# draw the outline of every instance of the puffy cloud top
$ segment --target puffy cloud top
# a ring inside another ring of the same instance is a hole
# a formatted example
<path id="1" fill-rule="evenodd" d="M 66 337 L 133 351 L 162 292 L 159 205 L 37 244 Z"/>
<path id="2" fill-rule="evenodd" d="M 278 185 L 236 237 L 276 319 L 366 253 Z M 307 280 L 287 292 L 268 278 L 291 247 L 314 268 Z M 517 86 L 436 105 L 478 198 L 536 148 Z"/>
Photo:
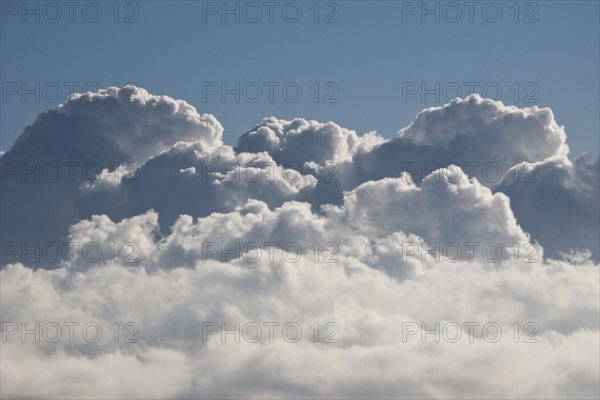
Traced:
<path id="1" fill-rule="evenodd" d="M 471 181 L 463 174 L 456 173 L 461 170 L 455 165 L 432 172 L 422 181 L 420 186 L 415 185 L 408 174 L 404 174 L 399 178 L 385 178 L 381 180 L 364 183 L 346 195 L 343 207 L 328 208 L 330 214 L 338 216 L 367 236 L 376 238 L 383 237 L 398 231 L 417 234 L 429 242 L 456 242 L 460 243 L 477 240 L 484 243 L 497 242 L 502 243 L 504 247 L 517 243 L 528 243 L 530 238 L 520 228 L 511 211 L 508 197 L 501 193 L 494 194 L 476 180 Z"/>
<path id="2" fill-rule="evenodd" d="M 453 163 L 459 165 L 469 176 L 476 177 L 486 186 L 493 187 L 499 184 L 502 179 L 515 164 L 523 162 L 537 162 L 552 158 L 566 158 L 569 150 L 566 141 L 566 135 L 563 128 L 557 124 L 550 109 L 536 107 L 520 109 L 513 106 L 506 106 L 500 102 L 482 98 L 478 95 L 473 95 L 464 99 L 456 99 L 441 107 L 428 108 L 420 112 L 409 126 L 400 130 L 396 137 L 383 143 L 372 151 L 357 155 L 354 160 L 355 183 L 361 181 L 389 176 L 397 176 L 398 171 L 409 172 L 417 182 L 423 179 L 429 172 Z"/>
<path id="3" fill-rule="evenodd" d="M 73 94 L 68 101 L 55 109 L 44 112 L 38 118 L 17 140 L 10 152 L 15 153 L 22 151 L 30 153 L 36 150 L 49 152 L 54 158 L 61 148 L 77 149 L 84 152 L 90 152 L 99 146 L 106 154 L 97 152 L 98 157 L 122 155 L 121 161 L 143 162 L 154 155 L 169 148 L 178 141 L 201 141 L 206 147 L 213 148 L 221 145 L 223 129 L 215 117 L 209 114 L 199 115 L 195 108 L 182 100 L 176 100 L 166 96 L 151 95 L 145 89 L 130 85 L 122 88 L 113 87 L 83 94 Z"/>
<path id="4" fill-rule="evenodd" d="M 521 109 L 514 106 L 505 106 L 502 102 L 484 98 L 475 94 L 463 99 L 458 98 L 443 106 L 428 108 L 418 113 L 414 121 L 407 127 L 398 131 L 398 137 L 407 143 L 424 146 L 440 147 L 452 154 L 461 154 L 483 151 L 490 160 L 508 159 L 512 161 L 541 161 L 552 156 L 567 156 L 568 150 L 564 129 L 557 124 L 551 109 L 534 107 Z"/>
<path id="5" fill-rule="evenodd" d="M 324 164 L 329 161 L 338 162 L 350 160 L 356 152 L 368 150 L 384 140 L 372 132 L 360 137 L 354 131 L 343 128 L 332 122 L 322 123 L 312 120 L 297 118 L 291 121 L 281 120 L 273 117 L 265 119 L 257 126 L 240 137 L 235 151 L 244 152 L 254 152 L 267 151 L 274 159 L 283 164 L 292 162 L 302 164 L 309 162 Z"/>

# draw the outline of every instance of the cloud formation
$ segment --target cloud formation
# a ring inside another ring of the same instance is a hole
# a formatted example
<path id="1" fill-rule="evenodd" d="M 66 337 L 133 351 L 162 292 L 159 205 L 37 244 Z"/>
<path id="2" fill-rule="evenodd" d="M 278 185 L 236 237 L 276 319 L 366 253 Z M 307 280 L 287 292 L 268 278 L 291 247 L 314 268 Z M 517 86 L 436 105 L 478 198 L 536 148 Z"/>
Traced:
<path id="1" fill-rule="evenodd" d="M 179 141 L 192 141 L 212 150 L 222 145 L 222 125 L 211 115 L 197 113 L 194 107 L 181 100 L 175 100 L 166 96 L 151 96 L 146 90 L 132 86 L 120 88 L 111 88 L 94 93 L 75 94 L 65 103 L 53 110 L 45 111 L 19 136 L 12 148 L 1 157 L 3 190 L 0 195 L 2 220 L 1 233 L 3 242 L 25 243 L 32 249 L 38 243 L 60 242 L 65 238 L 69 226 L 83 217 L 76 205 L 75 200 L 80 192 L 80 185 L 86 181 L 94 180 L 96 175 L 105 169 L 113 169 L 120 164 L 139 165 L 157 154 L 168 149 Z"/>
<path id="2" fill-rule="evenodd" d="M 235 148 L 236 152 L 258 152 L 267 151 L 280 164 L 294 163 L 301 165 L 312 162 L 323 165 L 327 162 L 339 162 L 351 160 L 355 153 L 367 151 L 384 140 L 373 132 L 360 136 L 353 131 L 341 127 L 333 122 L 321 123 L 313 120 L 309 121 L 301 118 L 297 118 L 291 121 L 281 120 L 274 117 L 264 119 L 257 127 L 241 135 Z"/>
<path id="3" fill-rule="evenodd" d="M 241 397 L 552 398 L 598 398 L 599 390 L 599 163 L 589 165 L 583 157 L 569 160 L 565 129 L 557 124 L 550 109 L 521 109 L 475 96 L 423 111 L 395 137 L 387 140 L 373 132 L 362 135 L 331 122 L 267 118 L 240 138 L 235 148 L 221 143 L 222 127 L 212 115 L 201 115 L 186 102 L 149 94 L 141 88 L 128 87 L 75 96 L 59 108 L 42 113 L 2 157 L 2 342 L 1 375 L 4 397 L 97 397 L 191 398 Z M 77 162 L 59 179 L 51 179 L 49 165 Z M 49 242 L 68 249 L 52 260 L 43 250 Z M 98 326 L 103 332 L 97 341 L 83 339 Z M 59 324 L 63 330 L 61 341 L 48 340 Z M 94 163 L 87 175 L 81 173 L 85 164 Z M 462 335 L 456 342 L 447 339 L 450 333 Z M 70 323 L 75 340 L 68 340 Z M 40 323 L 37 342 L 34 323 Z"/>
<path id="4" fill-rule="evenodd" d="M 409 172 L 417 182 L 424 178 L 429 172 L 452 163 L 459 165 L 469 176 L 478 178 L 484 185 L 491 187 L 496 186 L 513 165 L 523 162 L 537 162 L 553 157 L 566 157 L 568 150 L 564 128 L 557 124 L 551 109 L 534 107 L 521 109 L 514 106 L 506 106 L 501 102 L 485 99 L 476 94 L 463 99 L 456 99 L 443 106 L 425 109 L 419 113 L 409 126 L 400 130 L 396 136 L 382 144 L 372 151 L 360 155 L 355 161 L 355 171 L 361 181 L 395 175 L 399 170 Z"/>

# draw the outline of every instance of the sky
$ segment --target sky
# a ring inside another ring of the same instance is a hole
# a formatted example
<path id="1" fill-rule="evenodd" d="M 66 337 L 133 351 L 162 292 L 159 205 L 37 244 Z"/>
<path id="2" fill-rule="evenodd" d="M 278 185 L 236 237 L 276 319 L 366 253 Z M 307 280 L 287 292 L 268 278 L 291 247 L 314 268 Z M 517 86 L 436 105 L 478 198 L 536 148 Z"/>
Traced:
<path id="1" fill-rule="evenodd" d="M 8 8 L 1 26 L 2 134 L 0 146 L 5 151 L 38 113 L 64 102 L 70 92 L 133 83 L 158 94 L 166 94 L 186 100 L 202 113 L 212 113 L 223 123 L 225 143 L 234 144 L 238 137 L 268 116 L 334 121 L 362 133 L 373 130 L 389 138 L 409 123 L 420 109 L 443 104 L 457 95 L 464 97 L 472 91 L 518 106 L 551 106 L 557 120 L 569 133 L 572 157 L 587 151 L 594 160 L 599 149 L 599 26 L 600 7 L 597 1 L 558 1 L 522 2 L 517 11 L 512 2 L 497 2 L 486 8 L 482 2 L 471 10 L 457 1 L 451 6 L 437 5 L 439 11 L 428 15 L 426 7 L 435 10 L 436 1 L 422 7 L 420 2 L 364 1 L 323 2 L 317 7 L 309 1 L 274 6 L 272 13 L 259 1 L 249 6 L 236 2 L 141 1 L 115 8 L 105 1 L 95 24 L 96 8 L 75 7 L 70 22 L 68 9 L 62 5 L 60 17 L 54 8 L 42 8 L 35 14 L 21 16 L 24 7 Z M 235 93 L 221 97 L 221 89 L 231 90 Z M 24 94 L 29 89 L 40 95 Z M 226 6 L 235 11 L 227 15 Z"/>
<path id="2" fill-rule="evenodd" d="M 2 2 L 1 6 L 2 137 L 0 159 L 0 398 L 316 398 L 477 398 L 600 399 L 600 161 L 598 157 L 598 2 L 129 2 Z M 76 88 L 68 100 L 62 89 Z"/>

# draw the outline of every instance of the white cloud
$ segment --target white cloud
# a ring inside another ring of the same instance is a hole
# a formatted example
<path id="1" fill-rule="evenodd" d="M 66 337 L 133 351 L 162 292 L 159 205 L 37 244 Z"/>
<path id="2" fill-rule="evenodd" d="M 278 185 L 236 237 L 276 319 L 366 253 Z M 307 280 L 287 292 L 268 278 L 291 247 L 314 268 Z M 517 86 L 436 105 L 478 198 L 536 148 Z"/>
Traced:
<path id="1" fill-rule="evenodd" d="M 420 235 L 428 242 L 461 242 L 477 240 L 484 243 L 496 241 L 506 246 L 518 242 L 526 243 L 530 240 L 517 224 L 511 210 L 508 197 L 500 193 L 494 194 L 476 180 L 471 181 L 455 166 L 434 171 L 422 181 L 420 186 L 415 185 L 408 174 L 404 174 L 399 178 L 388 178 L 364 183 L 346 195 L 343 209 L 328 207 L 331 213 L 339 215 L 344 221 L 369 237 L 378 238 L 400 230 Z"/>
<path id="2" fill-rule="evenodd" d="M 51 242 L 61 243 L 66 236 L 68 227 L 83 216 L 76 204 L 80 185 L 105 169 L 111 170 L 125 163 L 131 166 L 139 165 L 160 152 L 168 149 L 177 142 L 182 140 L 199 142 L 205 149 L 212 149 L 221 145 L 222 127 L 213 115 L 197 113 L 194 107 L 181 100 L 175 100 L 169 97 L 150 95 L 146 90 L 132 86 L 120 88 L 110 88 L 97 93 L 75 94 L 64 104 L 55 109 L 43 112 L 18 138 L 12 148 L 1 157 L 3 189 L 0 194 L 0 206 L 2 215 L 1 234 L 4 242 L 25 243 L 30 247 Z"/>
<path id="3" fill-rule="evenodd" d="M 32 323 L 96 322 L 104 331 L 97 344 L 83 341 L 79 325 L 74 343 L 66 341 L 66 327 L 60 342 L 34 341 L 31 333 L 22 344 L 19 331 L 2 343 L 1 374 L 3 397 L 97 397 L 191 398 L 241 397 L 548 398 L 599 398 L 600 267 L 598 260 L 598 163 L 589 166 L 582 158 L 570 162 L 564 129 L 557 125 L 550 109 L 521 109 L 474 97 L 423 111 L 393 139 L 385 140 L 373 133 L 361 136 L 334 123 L 268 118 L 241 137 L 236 148 L 221 143 L 221 126 L 212 116 L 199 114 L 185 102 L 151 95 L 142 89 L 124 88 L 77 96 L 57 109 L 43 113 L 2 158 L 3 168 L 14 162 L 98 162 L 98 179 L 54 183 L 13 180 L 2 184 L 2 235 L 5 242 L 70 241 L 74 252 L 53 269 L 43 269 L 17 251 L 0 272 L 2 323 Z M 403 342 L 403 322 L 462 326 L 463 340 L 422 343 L 418 334 Z M 261 324 L 263 335 L 258 342 L 222 340 L 220 332 L 202 339 L 204 323 Z M 497 323 L 503 333 L 498 343 L 489 343 L 477 329 L 471 344 L 464 322 Z M 498 163 L 503 173 L 494 183 L 477 169 L 470 179 L 465 162 Z M 296 344 L 285 341 L 280 327 L 288 322 L 299 323 L 304 333 Z M 128 321 L 136 323 L 138 343 L 123 343 Z M 535 323 L 537 343 L 524 343 L 527 322 Z M 403 171 L 403 162 L 425 163 L 426 171 Z M 514 178 L 521 172 L 533 165 L 535 181 Z M 322 343 L 326 334 L 336 330 L 328 322 L 337 324 L 336 343 Z M 288 162 L 302 166 L 301 175 L 284 167 Z M 267 322 L 280 323 L 270 341 Z M 514 322 L 519 322 L 519 343 L 514 343 Z M 119 322 L 119 343 L 114 342 L 114 322 Z M 314 344 L 314 323 L 319 322 L 319 342 Z M 463 252 L 454 260 L 456 247 L 443 252 L 452 243 Z M 138 99 L 136 103 L 124 103 L 125 96 Z"/>
<path id="4" fill-rule="evenodd" d="M 515 164 L 523 162 L 537 162 L 553 157 L 565 158 L 568 153 L 564 128 L 557 124 L 551 109 L 534 107 L 521 109 L 513 106 L 506 106 L 501 102 L 482 98 L 478 95 L 473 95 L 464 99 L 456 99 L 441 107 L 432 107 L 419 112 L 410 125 L 400 130 L 395 138 L 388 140 L 369 152 L 358 154 L 354 161 L 355 179 L 359 181 L 397 176 L 401 170 L 409 172 L 417 182 L 434 170 L 452 164 L 458 165 L 470 176 L 478 178 L 481 183 L 489 187 L 495 187 Z"/>
<path id="5" fill-rule="evenodd" d="M 558 261 L 530 264 L 505 262 L 502 268 L 489 268 L 479 263 L 431 263 L 420 266 L 421 272 L 405 280 L 391 279 L 388 274 L 363 262 L 360 258 L 338 253 L 338 263 L 316 263 L 308 256 L 295 263 L 286 262 L 277 254 L 272 264 L 265 259 L 253 264 L 197 260 L 193 268 L 144 269 L 144 263 L 130 268 L 107 261 L 83 272 L 31 270 L 17 264 L 2 270 L 3 321 L 98 321 L 108 337 L 94 346 L 79 339 L 76 344 L 22 343 L 12 337 L 3 346 L 2 380 L 13 383 L 3 388 L 5 396 L 37 396 L 63 393 L 85 398 L 113 395 L 192 397 L 330 397 L 361 396 L 427 397 L 434 396 L 563 398 L 568 395 L 593 398 L 598 396 L 598 265 L 585 264 L 575 267 Z M 438 320 L 444 325 L 450 322 L 497 322 L 503 329 L 502 341 L 489 344 L 478 335 L 470 344 L 466 330 L 458 343 L 435 343 L 431 336 L 424 345 L 417 334 L 402 343 L 402 322 L 425 322 L 430 330 Z M 202 342 L 203 322 L 226 322 L 228 330 L 236 324 L 279 322 L 280 326 L 291 321 L 299 323 L 304 333 L 299 343 L 287 343 L 276 329 L 276 339 L 270 343 L 265 325 L 260 343 L 235 342 L 232 335 L 223 344 L 219 334 L 209 336 L 207 344 Z M 112 343 L 112 332 L 107 329 L 115 321 L 135 321 L 140 327 L 137 344 Z M 313 343 L 312 323 L 336 322 L 338 343 Z M 535 336 L 539 343 L 522 343 L 524 331 L 516 345 L 511 327 L 515 323 L 535 322 L 540 329 Z M 57 382 L 68 382 L 74 373 L 85 386 L 60 387 Z M 142 374 L 153 383 L 142 386 L 142 378 L 131 380 L 128 374 Z M 52 365 L 41 374 L 29 373 L 38 365 Z M 228 218 L 239 219 L 235 212 Z"/>
<path id="6" fill-rule="evenodd" d="M 244 152 L 255 152 L 268 151 L 281 165 L 296 164 L 301 167 L 308 162 L 314 162 L 323 165 L 329 162 L 340 162 L 350 160 L 354 154 L 360 151 L 364 152 L 383 142 L 383 138 L 372 132 L 359 137 L 354 131 L 343 128 L 332 122 L 322 123 L 312 120 L 308 121 L 299 117 L 291 121 L 282 120 L 272 117 L 263 119 L 260 124 L 240 137 L 235 151 Z"/>
<path id="7" fill-rule="evenodd" d="M 115 147 L 129 156 L 128 161 L 141 162 L 158 153 L 169 148 L 178 141 L 199 141 L 207 148 L 221 146 L 223 129 L 215 117 L 209 114 L 200 115 L 193 106 L 182 100 L 177 100 L 167 96 L 150 95 L 145 89 L 133 86 L 126 86 L 121 89 L 113 87 L 93 93 L 73 94 L 68 101 L 57 108 L 58 118 L 64 118 L 67 126 L 73 123 L 70 118 L 81 120 L 85 125 L 86 132 L 69 131 L 70 135 L 85 135 L 87 140 L 95 139 L 89 135 L 98 136 L 104 140 L 110 140 Z"/>

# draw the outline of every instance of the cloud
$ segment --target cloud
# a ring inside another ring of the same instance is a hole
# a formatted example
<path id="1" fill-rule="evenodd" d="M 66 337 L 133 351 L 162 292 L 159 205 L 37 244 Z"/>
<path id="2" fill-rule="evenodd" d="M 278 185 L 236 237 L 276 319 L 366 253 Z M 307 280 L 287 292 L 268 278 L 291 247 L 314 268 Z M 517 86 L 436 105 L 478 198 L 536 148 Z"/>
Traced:
<path id="1" fill-rule="evenodd" d="M 397 176 L 400 171 L 409 172 L 417 183 L 432 171 L 451 164 L 459 165 L 468 176 L 477 178 L 480 182 L 489 187 L 498 185 L 511 167 L 520 162 L 539 162 L 551 157 L 566 157 L 568 150 L 564 128 L 557 124 L 551 109 L 534 107 L 521 109 L 513 106 L 506 106 L 501 102 L 483 98 L 478 95 L 473 95 L 463 99 L 458 98 L 443 106 L 425 109 L 419 113 L 409 126 L 400 130 L 396 137 L 386 141 L 369 152 L 358 154 L 354 161 L 355 180 L 359 182 L 387 177 Z"/>
<path id="2" fill-rule="evenodd" d="M 83 181 L 95 180 L 95 175 L 105 169 L 113 169 L 122 164 L 138 165 L 181 140 L 195 141 L 210 149 L 220 146 L 223 128 L 213 115 L 199 115 L 192 106 L 181 100 L 175 100 L 166 96 L 151 96 L 146 90 L 132 86 L 127 86 L 121 89 L 111 88 L 94 93 L 76 94 L 56 109 L 45 111 L 18 138 L 12 148 L 1 157 L 3 191 L 0 195 L 2 219 L 1 233 L 3 242 L 24 243 L 29 248 L 48 243 L 60 243 L 66 237 L 68 226 L 83 217 L 74 202 Z"/>
<path id="3" fill-rule="evenodd" d="M 511 207 L 522 226 L 526 229 L 549 250 L 549 255 L 556 257 L 562 252 L 577 249 L 589 249 L 597 260 L 600 253 L 600 197 L 599 193 L 600 183 L 600 165 L 598 160 L 593 166 L 586 162 L 584 155 L 572 161 L 565 158 L 548 160 L 536 163 L 528 170 L 521 165 L 514 167 L 496 190 L 509 196 L 511 200 Z M 513 179 L 520 172 L 523 176 L 523 171 L 530 176 L 524 179 Z"/>
<path id="4" fill-rule="evenodd" d="M 24 248 L 64 241 L 69 225 L 96 214 L 105 214 L 118 221 L 152 209 L 157 210 L 163 234 L 182 213 L 201 218 L 213 212 L 232 211 L 250 199 L 265 201 L 271 207 L 277 207 L 288 201 L 308 201 L 316 212 L 326 204 L 342 205 L 345 191 L 351 191 L 363 183 L 398 177 L 406 171 L 418 186 L 427 175 L 450 165 L 458 166 L 457 174 L 475 179 L 495 192 L 510 193 L 518 223 L 553 256 L 581 247 L 591 249 L 595 258 L 599 256 L 597 218 L 589 218 L 598 214 L 598 167 L 579 162 L 576 171 L 567 157 L 568 150 L 564 128 L 557 125 L 550 109 L 537 107 L 522 109 L 475 96 L 455 100 L 444 106 L 424 110 L 394 138 L 385 140 L 372 131 L 361 136 L 332 122 L 322 123 L 300 119 L 290 121 L 266 118 L 256 127 L 242 135 L 234 149 L 221 142 L 222 127 L 212 115 L 199 115 L 194 108 L 183 101 L 150 94 L 143 89 L 129 86 L 122 89 L 112 88 L 82 95 L 75 95 L 66 103 L 40 115 L 2 158 L 4 189 L 2 195 L 3 218 L 2 232 L 5 242 L 25 243 Z M 551 217 L 564 202 L 545 202 L 545 207 L 527 207 L 533 197 L 546 200 L 549 186 L 554 184 L 553 197 L 569 201 L 569 206 L 580 211 L 577 218 Z M 550 164 L 561 165 L 569 179 L 538 174 L 538 169 Z M 56 182 L 50 180 L 57 164 L 61 175 Z M 3 263 L 23 260 L 9 254 Z M 561 240 L 557 231 L 574 240 Z"/>
<path id="5" fill-rule="evenodd" d="M 340 162 L 350 160 L 354 154 L 369 150 L 384 140 L 373 131 L 360 137 L 354 131 L 343 128 L 332 122 L 322 123 L 312 120 L 308 121 L 301 118 L 297 118 L 291 121 L 281 120 L 274 117 L 265 118 L 258 126 L 240 136 L 236 148 L 236 152 L 258 152 L 267 151 L 280 165 L 293 164 L 302 166 L 306 163 L 315 163 L 323 165 L 329 162 Z"/>
<path id="6" fill-rule="evenodd" d="M 521 109 L 475 96 L 423 111 L 393 139 L 383 139 L 374 132 L 362 135 L 329 122 L 268 118 L 242 136 L 235 147 L 221 143 L 222 126 L 210 115 L 200 115 L 186 102 L 149 94 L 141 88 L 127 87 L 73 97 L 57 109 L 42 114 L 3 156 L 1 310 L 4 337 L 0 370 L 4 397 L 119 397 L 172 398 L 258 397 L 533 398 L 598 398 L 600 281 L 598 258 L 599 163 L 590 166 L 583 157 L 569 161 L 566 136 L 549 109 Z M 41 170 L 22 175 L 22 165 L 72 162 L 96 163 L 89 177 L 65 178 L 53 182 Z M 34 244 L 50 242 L 68 246 L 52 263 Z M 498 341 L 491 340 L 482 327 L 491 325 L 502 330 Z M 500 173 L 492 180 L 483 166 L 493 164 Z M 98 341 L 84 340 L 97 327 L 103 329 Z M 47 339 L 61 325 L 61 341 Z M 459 333 L 462 339 L 452 344 L 447 332 Z M 73 342 L 66 323 L 75 322 Z M 420 329 L 407 336 L 407 325 Z"/>
<path id="7" fill-rule="evenodd" d="M 120 219 L 144 212 L 148 209 L 153 209 L 159 212 L 161 225 L 167 228 L 182 214 L 205 216 L 213 212 L 228 211 L 244 204 L 249 198 L 258 198 L 273 206 L 279 206 L 286 201 L 310 198 L 317 182 L 313 175 L 303 175 L 292 169 L 286 169 L 278 165 L 267 153 L 244 153 L 236 154 L 230 146 L 222 146 L 209 151 L 199 142 L 179 142 L 170 149 L 154 157 L 131 174 L 129 180 L 135 183 L 120 182 L 113 185 L 100 185 L 101 181 L 95 182 L 79 194 L 78 205 L 84 215 L 91 215 L 95 213 L 105 213 L 114 218 Z"/>
<path id="8" fill-rule="evenodd" d="M 27 156 L 47 154 L 47 158 L 57 162 L 56 157 L 62 156 L 67 161 L 77 161 L 73 153 L 79 154 L 82 160 L 99 162 L 142 162 L 164 150 L 169 148 L 178 141 L 199 141 L 206 147 L 211 148 L 221 146 L 223 128 L 213 115 L 207 114 L 199 115 L 195 108 L 182 100 L 176 100 L 166 96 L 157 96 L 149 94 L 145 89 L 129 85 L 120 89 L 114 87 L 102 89 L 95 93 L 73 94 L 66 103 L 40 114 L 34 123 L 26 128 L 5 156 L 10 157 Z"/>
<path id="9" fill-rule="evenodd" d="M 400 230 L 420 235 L 428 241 L 451 241 L 462 242 L 476 238 L 482 241 L 497 240 L 505 244 L 530 241 L 518 225 L 511 211 L 508 197 L 502 194 L 494 194 L 476 180 L 470 181 L 456 165 L 434 171 L 426 177 L 419 186 L 413 183 L 410 175 L 404 174 L 399 178 L 387 178 L 362 184 L 345 196 L 343 208 L 329 208 L 331 212 L 367 236 L 378 238 Z"/>
<path id="10" fill-rule="evenodd" d="M 562 398 L 569 394 L 591 399 L 598 396 L 598 266 L 587 262 L 577 267 L 558 261 L 485 264 L 480 261 L 458 263 L 410 260 L 420 271 L 398 278 L 378 267 L 386 247 L 402 237 L 394 234 L 380 240 L 372 252 L 346 245 L 360 236 L 346 238 L 335 257 L 338 262 L 314 262 L 313 253 L 289 263 L 278 250 L 271 262 L 265 253 L 259 261 L 201 259 L 201 243 L 208 238 L 216 242 L 222 240 L 259 242 L 283 231 L 286 239 L 301 243 L 307 230 L 316 238 L 329 235 L 328 222 L 299 203 L 285 205 L 285 209 L 271 210 L 254 200 L 237 212 L 215 215 L 194 222 L 183 216 L 169 237 L 153 242 L 149 233 L 156 216 L 151 212 L 116 224 L 103 217 L 81 222 L 71 230 L 75 240 L 86 237 L 103 245 L 125 238 L 141 244 L 137 264 L 115 263 L 111 257 L 80 270 L 82 259 L 57 270 L 32 270 L 21 265 L 8 265 L 2 272 L 2 321 L 21 321 L 41 321 L 42 326 L 52 321 L 94 321 L 104 328 L 105 336 L 96 344 L 83 342 L 78 329 L 75 343 L 22 343 L 12 335 L 3 346 L 2 380 L 11 384 L 3 388 L 7 396 L 75 395 L 79 397 L 146 395 L 153 397 L 342 397 L 360 395 L 407 397 L 453 396 Z M 402 342 L 403 324 L 424 322 L 431 331 L 437 323 L 496 322 L 503 331 L 502 340 L 489 344 L 477 332 L 471 344 L 466 329 L 458 343 L 436 342 L 432 336 L 422 344 L 420 334 Z M 237 344 L 233 332 L 223 340 L 220 332 L 202 339 L 206 323 L 225 323 L 228 330 L 251 323 L 262 325 L 262 337 L 256 344 L 242 338 Z M 139 327 L 139 344 L 114 343 L 110 327 L 114 322 L 134 321 Z M 519 343 L 514 343 L 514 323 L 534 322 L 539 329 L 534 336 L 538 343 L 523 343 L 525 332 L 520 331 Z M 293 321 L 303 328 L 303 336 L 296 344 L 284 341 L 281 326 Z M 174 249 L 186 255 L 190 264 L 178 268 L 161 263 L 164 255 L 173 260 Z M 337 343 L 323 343 L 324 323 L 335 322 Z M 265 322 L 280 323 L 271 343 Z M 296 214 L 303 223 L 296 231 L 285 224 Z M 75 375 L 83 385 L 59 386 Z M 39 375 L 28 372 L 39 365 L 52 365 Z M 318 321 L 321 341 L 315 343 L 312 328 Z M 152 380 L 151 386 L 142 385 L 142 378 L 129 379 L 129 373 Z M 389 268 L 404 269 L 399 256 Z M 236 238 L 222 237 L 228 230 L 239 233 Z"/>

